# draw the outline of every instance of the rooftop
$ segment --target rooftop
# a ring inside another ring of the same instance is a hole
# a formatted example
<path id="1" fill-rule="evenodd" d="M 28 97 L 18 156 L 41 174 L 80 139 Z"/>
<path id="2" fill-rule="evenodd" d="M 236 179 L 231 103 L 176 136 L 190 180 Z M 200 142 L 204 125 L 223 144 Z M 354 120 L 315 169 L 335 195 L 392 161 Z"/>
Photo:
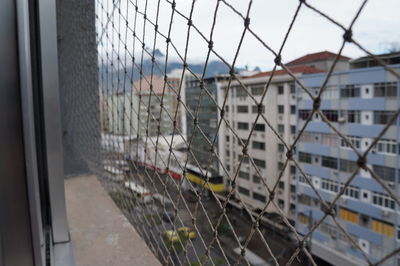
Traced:
<path id="1" fill-rule="evenodd" d="M 302 65 L 304 66 L 300 66 L 288 67 L 288 68 L 291 73 L 312 74 L 319 73 L 326 72 L 322 70 L 314 67 L 312 66 L 308 66 Z M 243 78 L 254 78 L 270 76 L 272 73 L 272 71 L 268 71 L 266 72 L 261 72 L 251 76 L 245 77 Z M 287 74 L 288 72 L 284 69 L 280 69 L 275 71 L 274 76 L 283 75 Z"/>
<path id="2" fill-rule="evenodd" d="M 318 61 L 333 59 L 337 56 L 337 54 L 327 51 L 321 51 L 323 52 L 312 53 L 301 57 L 287 63 L 285 64 L 288 66 L 308 63 Z M 344 56 L 340 55 L 339 60 L 344 60 L 346 61 L 351 59 L 351 58 Z"/>

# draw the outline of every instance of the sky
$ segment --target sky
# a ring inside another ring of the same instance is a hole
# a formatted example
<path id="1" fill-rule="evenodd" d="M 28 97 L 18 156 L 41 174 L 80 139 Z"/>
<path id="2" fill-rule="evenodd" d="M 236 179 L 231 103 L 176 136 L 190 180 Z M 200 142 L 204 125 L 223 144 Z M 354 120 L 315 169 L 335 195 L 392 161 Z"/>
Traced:
<path id="1" fill-rule="evenodd" d="M 343 30 L 309 8 L 303 5 L 300 10 L 291 32 L 282 52 L 282 62 L 287 62 L 306 54 L 327 50 L 333 52 L 337 52 L 341 46 Z M 375 53 L 382 53 L 386 52 L 391 43 L 400 43 L 400 0 L 369 0 L 365 6 L 353 27 L 353 38 L 363 45 L 369 51 Z M 250 27 L 258 37 L 275 51 L 279 50 L 299 3 L 297 0 L 254 0 L 250 10 Z M 235 56 L 244 27 L 243 19 L 222 2 L 220 2 L 213 37 L 215 51 L 231 64 Z M 124 53 L 123 44 L 127 44 L 130 54 L 141 55 L 141 47 L 137 45 L 133 52 L 133 39 L 132 32 L 125 27 L 127 21 L 130 29 L 134 28 L 135 9 L 133 5 L 134 0 L 115 0 L 119 5 L 113 14 L 114 30 L 111 23 L 107 24 L 108 40 L 113 40 L 116 49 Z M 237 59 L 236 66 L 249 66 L 250 69 L 257 66 L 264 70 L 270 70 L 274 64 L 274 55 L 264 47 L 253 35 L 246 33 Z M 362 0 L 306 0 L 312 6 L 325 13 L 344 26 L 348 27 L 361 5 Z M 217 0 L 195 0 L 192 22 L 209 39 Z M 187 57 L 189 62 L 205 62 L 209 44 L 192 28 L 188 42 L 188 52 Z M 175 12 L 172 24 L 171 33 L 171 39 L 181 56 L 184 56 L 187 39 L 188 22 Z M 160 0 L 158 20 L 159 29 L 164 35 L 168 34 L 171 16 L 171 5 L 165 0 Z M 110 15 L 112 11 L 112 0 L 98 0 L 103 3 L 104 9 L 98 8 L 99 22 L 106 22 L 106 12 Z M 149 20 L 156 22 L 158 0 L 147 0 L 147 16 Z M 191 0 L 176 0 L 176 9 L 185 16 L 189 16 L 192 4 Z M 366 55 L 359 48 L 352 44 L 346 44 L 343 55 L 355 58 Z M 144 42 L 149 49 L 153 49 L 154 39 L 154 28 L 147 21 Z M 242 14 L 246 14 L 249 3 L 247 0 L 226 0 Z M 143 39 L 144 16 L 138 15 L 136 22 L 136 35 Z M 157 35 L 155 47 L 165 54 L 166 50 L 166 44 L 165 39 Z M 139 11 L 144 12 L 146 0 L 137 0 Z M 170 48 L 170 60 L 179 60 L 179 55 Z M 119 49 L 117 31 L 121 32 L 121 39 Z M 104 43 L 104 49 L 110 50 L 111 46 Z M 99 24 L 97 31 L 101 32 Z M 103 41 L 106 40 L 103 34 Z"/>

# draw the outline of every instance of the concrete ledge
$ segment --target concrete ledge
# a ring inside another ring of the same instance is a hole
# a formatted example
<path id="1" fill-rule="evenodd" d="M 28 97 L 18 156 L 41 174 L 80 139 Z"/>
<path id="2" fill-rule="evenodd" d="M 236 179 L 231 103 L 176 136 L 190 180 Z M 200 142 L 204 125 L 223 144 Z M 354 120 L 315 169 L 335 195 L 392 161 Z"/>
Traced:
<path id="1" fill-rule="evenodd" d="M 75 258 L 78 266 L 92 266 L 111 265 L 115 266 L 134 265 L 161 265 L 161 264 L 125 217 L 104 190 L 100 183 L 95 176 L 81 176 L 65 180 L 65 184 L 67 211 Z"/>

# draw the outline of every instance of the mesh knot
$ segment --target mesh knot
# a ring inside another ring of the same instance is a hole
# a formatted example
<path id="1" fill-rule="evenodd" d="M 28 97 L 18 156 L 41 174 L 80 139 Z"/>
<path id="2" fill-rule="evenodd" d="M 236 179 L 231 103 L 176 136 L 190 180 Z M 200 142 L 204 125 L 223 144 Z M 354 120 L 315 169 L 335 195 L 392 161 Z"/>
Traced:
<path id="1" fill-rule="evenodd" d="M 318 97 L 314 99 L 313 106 L 313 110 L 318 110 L 320 107 L 321 103 L 321 99 L 318 95 Z"/>
<path id="2" fill-rule="evenodd" d="M 144 20 L 148 19 L 147 18 L 146 14 L 143 14 L 143 15 Z"/>
<path id="3" fill-rule="evenodd" d="M 187 23 L 187 24 L 189 27 L 193 25 L 192 21 L 190 18 Z"/>
<path id="4" fill-rule="evenodd" d="M 176 125 L 177 123 L 175 119 L 173 122 L 173 127 L 176 128 Z"/>
<path id="5" fill-rule="evenodd" d="M 365 169 L 366 167 L 366 163 L 367 161 L 365 157 L 361 157 L 357 160 L 357 164 L 360 168 Z"/>
<path id="6" fill-rule="evenodd" d="M 250 23 L 250 18 L 248 17 L 246 17 L 245 21 L 244 19 L 244 24 L 245 28 L 248 28 Z"/>
<path id="7" fill-rule="evenodd" d="M 225 114 L 225 110 L 223 108 L 220 112 L 220 117 L 223 118 Z"/>
<path id="8" fill-rule="evenodd" d="M 261 103 L 257 105 L 257 111 L 259 115 L 260 113 L 260 116 L 263 112 L 263 107 L 262 103 Z"/>
<path id="9" fill-rule="evenodd" d="M 198 124 L 198 119 L 196 116 L 193 121 L 193 123 L 196 127 Z"/>
<path id="10" fill-rule="evenodd" d="M 172 10 L 173 9 L 177 8 L 176 7 L 176 2 L 175 1 L 171 3 Z"/>
<path id="11" fill-rule="evenodd" d="M 305 3 L 307 1 L 305 0 L 298 0 L 302 3 Z"/>
<path id="12" fill-rule="evenodd" d="M 335 210 L 331 207 L 327 208 L 324 210 L 324 211 L 326 215 L 334 217 L 336 215 Z"/>
<path id="13" fill-rule="evenodd" d="M 275 196 L 275 192 L 273 191 L 272 191 L 269 196 L 270 201 L 273 201 Z"/>
<path id="14" fill-rule="evenodd" d="M 166 43 L 170 43 L 171 41 L 172 40 L 168 37 L 167 39 L 166 37 Z"/>
<path id="15" fill-rule="evenodd" d="M 211 49 L 212 49 L 214 44 L 213 41 L 210 40 L 208 44 L 208 48 Z"/>
<path id="16" fill-rule="evenodd" d="M 229 72 L 230 75 L 233 76 L 234 76 L 235 72 L 234 69 L 231 68 Z"/>
<path id="17" fill-rule="evenodd" d="M 205 88 L 204 83 L 204 82 L 205 81 L 201 80 L 199 85 L 200 89 L 204 90 L 203 89 Z"/>
<path id="18" fill-rule="evenodd" d="M 157 31 L 158 31 L 158 25 L 157 23 L 154 27 L 154 30 Z"/>
<path id="19" fill-rule="evenodd" d="M 155 61 L 155 56 L 152 56 L 152 60 L 151 60 L 153 64 Z"/>
<path id="20" fill-rule="evenodd" d="M 243 256 L 244 257 L 246 253 L 245 249 L 243 247 L 241 250 L 241 256 Z"/>
<path id="21" fill-rule="evenodd" d="M 168 78 L 168 76 L 166 75 L 164 75 L 164 81 L 167 82 Z"/>
<path id="22" fill-rule="evenodd" d="M 210 148 L 210 152 L 213 153 L 215 153 L 215 149 L 214 146 L 211 146 Z"/>
<path id="23" fill-rule="evenodd" d="M 188 64 L 185 62 L 183 65 L 184 68 L 188 68 Z"/>
<path id="24" fill-rule="evenodd" d="M 281 55 L 277 55 L 275 59 L 274 58 L 274 63 L 279 66 L 282 64 L 281 61 L 282 57 L 281 59 Z"/>
<path id="25" fill-rule="evenodd" d="M 352 42 L 352 31 L 353 30 L 349 29 L 348 30 L 347 29 L 343 35 L 343 39 L 347 42 Z"/>
<path id="26" fill-rule="evenodd" d="M 304 240 L 300 240 L 302 241 L 299 241 L 298 245 L 299 249 L 303 249 L 305 245 L 305 244 Z"/>
<path id="27" fill-rule="evenodd" d="M 145 49 L 145 43 L 143 41 L 142 45 L 142 49 Z"/>
<path id="28" fill-rule="evenodd" d="M 247 147 L 245 147 L 247 146 L 243 147 L 242 152 L 245 157 L 247 154 Z"/>
<path id="29" fill-rule="evenodd" d="M 294 153 L 292 149 L 291 149 L 287 151 L 286 155 L 287 159 L 292 160 L 293 158 Z"/>

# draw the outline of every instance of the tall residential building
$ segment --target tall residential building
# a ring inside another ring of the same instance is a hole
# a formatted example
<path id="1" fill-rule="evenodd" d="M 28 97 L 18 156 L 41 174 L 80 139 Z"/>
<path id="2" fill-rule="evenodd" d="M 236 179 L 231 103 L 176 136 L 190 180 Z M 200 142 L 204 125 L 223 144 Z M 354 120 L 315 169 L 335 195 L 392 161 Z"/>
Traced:
<path id="1" fill-rule="evenodd" d="M 246 87 L 251 97 L 237 81 L 233 82 L 228 92 L 223 86 L 224 94 L 228 93 L 227 102 L 225 108 L 225 117 L 238 135 L 238 139 L 229 127 L 225 126 L 224 134 L 220 134 L 221 147 L 220 154 L 224 156 L 225 166 L 232 178 L 237 171 L 238 161 L 242 159 L 244 145 L 250 137 L 250 141 L 247 145 L 247 154 L 244 158 L 239 170 L 235 188 L 237 194 L 250 208 L 255 210 L 264 208 L 269 196 L 265 184 L 272 189 L 278 180 L 279 174 L 285 162 L 287 150 L 281 141 L 269 127 L 264 119 L 260 116 L 255 125 L 253 133 L 249 136 L 259 109 L 258 105 L 262 104 L 261 112 L 265 116 L 269 123 L 285 142 L 290 145 L 293 141 L 296 133 L 297 115 L 297 103 L 294 79 L 284 70 L 277 70 L 274 74 L 265 97 L 261 100 L 267 83 L 271 76 L 272 72 L 263 72 L 241 79 L 241 83 Z M 290 163 L 285 169 L 279 182 L 275 199 L 277 204 L 289 218 L 295 218 L 296 191 L 295 182 L 296 167 Z M 329 52 L 322 52 L 304 56 L 288 63 L 290 71 L 297 77 L 306 74 L 325 72 L 330 67 L 330 63 L 336 55 Z M 348 68 L 348 57 L 341 57 L 341 67 Z M 267 212 L 277 212 L 273 204 L 269 204 Z M 229 188 L 229 178 L 224 178 Z M 252 158 L 254 165 L 250 162 Z"/>
<path id="2" fill-rule="evenodd" d="M 199 79 L 193 76 L 186 76 L 185 97 L 186 105 L 189 110 L 186 115 L 187 127 L 187 137 L 188 141 L 192 141 L 191 147 L 192 151 L 201 167 L 204 169 L 208 169 L 213 175 L 219 174 L 220 166 L 218 159 L 214 156 L 219 153 L 218 131 L 223 132 L 222 129 L 218 130 L 218 124 L 220 120 L 220 111 L 217 107 L 223 105 L 217 103 L 223 99 L 221 93 L 221 83 L 227 79 L 227 77 L 219 74 L 218 76 L 206 78 L 204 80 L 204 87 L 207 89 L 201 89 Z M 214 153 L 210 151 L 210 145 L 213 141 L 216 137 Z M 195 117 L 197 113 L 197 119 L 198 127 L 195 127 Z M 192 164 L 197 165 L 194 161 L 194 158 L 190 158 Z"/>
<path id="3" fill-rule="evenodd" d="M 352 70 L 333 73 L 326 89 L 322 96 L 321 110 L 334 127 L 346 136 L 357 150 L 363 153 L 383 129 L 391 117 L 400 107 L 400 93 L 399 80 L 381 67 L 362 67 L 370 65 L 371 58 L 362 58 L 352 61 Z M 360 170 L 335 205 L 336 218 L 344 229 L 369 257 L 375 262 L 400 246 L 399 207 L 377 181 L 366 170 Z M 297 148 L 297 157 L 302 168 L 325 201 L 331 203 L 356 168 L 358 156 L 343 139 L 341 139 L 316 113 L 306 128 Z M 362 265 L 364 260 L 361 252 L 353 247 L 345 235 L 329 215 L 312 234 L 311 253 L 335 265 Z M 372 149 L 367 158 L 367 164 L 399 197 L 400 137 L 400 126 L 398 118 Z M 325 213 L 318 197 L 302 176 L 297 177 L 297 189 L 296 228 L 299 233 L 306 234 L 312 224 L 320 220 Z M 297 128 L 302 128 L 313 107 L 313 103 L 309 96 L 298 88 L 298 119 Z M 306 87 L 311 89 L 313 94 L 317 94 L 326 77 L 326 72 L 309 75 L 303 75 L 302 79 Z M 384 265 L 399 265 L 398 257 L 393 257 L 384 263 Z M 400 65 L 391 65 L 396 71 L 400 71 Z"/>
<path id="4" fill-rule="evenodd" d="M 132 90 L 135 92 L 139 100 L 137 112 L 140 112 L 138 125 L 139 127 L 139 132 L 140 136 L 145 136 L 147 131 L 148 136 L 156 136 L 158 133 L 158 126 L 160 126 L 160 135 L 168 135 L 173 133 L 173 120 L 175 116 L 174 98 L 177 98 L 171 87 L 165 84 L 164 77 L 154 75 L 151 81 L 151 76 L 144 77 L 140 80 L 134 82 Z M 177 84 L 177 82 L 173 83 L 169 82 L 170 85 Z M 161 107 L 161 100 L 162 102 L 163 109 Z"/>

